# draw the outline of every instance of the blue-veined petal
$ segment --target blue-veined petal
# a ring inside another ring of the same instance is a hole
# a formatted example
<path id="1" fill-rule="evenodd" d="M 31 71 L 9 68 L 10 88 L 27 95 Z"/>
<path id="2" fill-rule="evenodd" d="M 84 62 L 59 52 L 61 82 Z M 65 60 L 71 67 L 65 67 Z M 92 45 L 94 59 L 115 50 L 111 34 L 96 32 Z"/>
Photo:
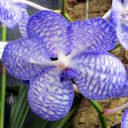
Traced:
<path id="1" fill-rule="evenodd" d="M 20 20 L 21 18 L 21 12 L 18 8 L 18 10 L 14 8 L 14 9 L 17 13 L 18 14 L 13 14 L 16 12 L 12 12 L 12 10 L 11 8 L 9 12 L 7 11 L 8 12 L 3 11 L 2 13 L 0 10 L 1 15 L 0 13 L 0 21 L 6 26 L 10 28 L 11 28 L 15 27 Z M 9 16 L 10 15 L 12 16 Z"/>
<path id="2" fill-rule="evenodd" d="M 23 37 L 27 37 L 27 25 L 29 18 L 29 16 L 26 10 L 25 9 L 22 13 L 22 17 L 18 25 L 19 25 L 20 31 Z"/>
<path id="3" fill-rule="evenodd" d="M 116 11 L 112 9 L 111 11 L 110 18 L 110 23 L 113 24 L 114 27 L 118 26 L 117 25 L 118 13 L 117 11 L 116 13 Z"/>
<path id="4" fill-rule="evenodd" d="M 126 78 L 125 84 L 123 85 L 125 85 L 124 89 L 120 94 L 119 96 L 122 97 L 128 97 L 128 78 Z"/>
<path id="5" fill-rule="evenodd" d="M 74 22 L 68 27 L 67 31 L 70 41 L 72 45 L 72 49 L 80 49 L 84 48 L 88 50 L 102 50 L 107 51 L 113 49 L 115 46 L 117 41 L 116 32 L 113 26 L 106 20 L 102 18 L 93 18 L 88 20 L 82 21 L 78 21 Z"/>
<path id="6" fill-rule="evenodd" d="M 125 87 L 125 85 L 124 85 L 126 78 L 126 72 L 123 64 L 117 58 L 110 54 L 106 52 L 83 52 L 72 58 L 71 62 L 72 61 L 71 67 L 75 67 L 74 68 L 78 73 L 77 77 L 73 79 L 75 80 L 75 82 L 79 89 L 82 94 L 86 97 L 90 99 L 98 100 L 110 98 L 118 97 L 122 90 L 123 91 Z"/>
<path id="7" fill-rule="evenodd" d="M 49 53 L 50 57 L 55 58 L 57 57 L 57 53 L 60 51 L 66 54 L 69 52 L 69 43 L 66 31 L 68 26 L 69 26 L 69 22 L 62 16 L 59 14 L 49 11 L 40 11 L 29 19 L 28 23 L 27 28 L 28 37 L 38 36 L 45 41 L 46 47 Z"/>
<path id="8" fill-rule="evenodd" d="M 113 0 L 112 3 L 112 7 L 110 17 L 110 22 L 116 27 L 117 26 L 117 22 L 119 22 L 122 8 L 122 4 L 121 0 Z"/>
<path id="9" fill-rule="evenodd" d="M 22 12 L 22 8 L 18 6 L 15 6 L 12 1 L 13 0 L 1 0 L 0 3 L 0 21 L 8 27 L 12 28 L 13 27 L 19 22 L 22 17 L 22 13 L 20 12 Z"/>
<path id="10" fill-rule="evenodd" d="M 122 118 L 121 127 L 122 128 L 128 128 L 128 109 L 127 109 L 124 114 Z"/>
<path id="11" fill-rule="evenodd" d="M 127 50 L 128 50 L 128 35 L 127 37 L 128 33 L 128 11 L 127 9 L 128 5 L 128 1 L 126 0 L 123 1 L 123 2 L 120 0 L 113 0 L 112 7 L 112 12 L 110 18 L 110 22 L 115 26 L 117 34 L 118 39 L 122 46 Z"/>
<path id="12" fill-rule="evenodd" d="M 128 50 L 128 26 L 127 26 L 124 24 L 118 24 L 116 29 L 117 33 L 117 36 L 119 41 L 123 47 L 127 50 Z"/>
<path id="13" fill-rule="evenodd" d="M 24 39 L 21 39 L 8 43 L 5 48 L 2 57 L 2 59 L 5 66 L 9 72 L 11 74 L 16 77 L 24 80 L 28 80 L 31 79 L 37 75 L 37 73 L 43 72 L 42 71 L 43 65 L 36 65 L 35 62 L 41 61 L 43 62 L 47 60 L 48 60 L 48 58 L 43 46 L 39 39 L 35 38 L 30 39 L 26 38 L 22 38 Z"/>
<path id="14" fill-rule="evenodd" d="M 58 71 L 55 69 L 53 69 L 46 72 L 41 75 L 30 81 L 30 88 L 28 94 L 28 100 L 30 107 L 34 113 L 43 118 L 47 120 L 53 121 L 58 120 L 64 117 L 69 111 L 72 105 L 73 100 L 74 96 L 74 92 L 71 81 L 67 80 L 61 81 L 60 78 Z"/>
<path id="15" fill-rule="evenodd" d="M 110 22 L 114 24 L 113 25 L 116 27 L 118 24 L 122 24 L 121 23 L 126 25 L 127 27 L 128 25 L 128 9 L 127 11 L 128 5 L 128 1 L 127 0 L 121 1 L 123 0 L 113 0 L 112 3 L 112 7 L 111 11 L 112 9 L 110 17 Z"/>
<path id="16" fill-rule="evenodd" d="M 22 16 L 22 12 L 25 12 L 23 11 L 27 9 L 25 9 L 26 7 L 26 6 L 22 4 L 14 4 L 12 0 L 1 0 L 0 3 L 0 21 L 8 27 L 9 27 L 11 28 L 16 26 L 20 21 L 23 17 Z"/>

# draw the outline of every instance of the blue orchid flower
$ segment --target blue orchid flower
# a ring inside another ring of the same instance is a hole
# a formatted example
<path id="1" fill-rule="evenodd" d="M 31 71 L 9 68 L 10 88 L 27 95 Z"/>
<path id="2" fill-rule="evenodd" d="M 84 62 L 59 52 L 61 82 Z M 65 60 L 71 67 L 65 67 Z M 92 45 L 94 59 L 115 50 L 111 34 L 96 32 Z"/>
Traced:
<path id="1" fill-rule="evenodd" d="M 72 105 L 73 100 L 74 96 L 74 92 L 72 84 L 72 79 L 74 80 L 81 93 L 86 97 L 90 99 L 98 100 L 110 98 L 117 97 L 121 94 L 125 87 L 126 76 L 126 72 L 124 67 L 120 60 L 107 52 L 115 47 L 117 41 L 116 36 L 116 32 L 112 25 L 106 20 L 102 18 L 96 18 L 70 23 L 62 16 L 56 13 L 49 11 L 40 11 L 30 18 L 27 25 L 27 38 L 18 39 L 18 40 L 8 43 L 4 50 L 2 57 L 3 62 L 9 73 L 18 78 L 24 80 L 30 80 L 30 84 L 28 94 L 28 102 L 33 112 L 44 119 L 52 121 L 61 119 L 68 113 Z"/>
<path id="2" fill-rule="evenodd" d="M 26 9 L 26 5 L 22 4 L 14 3 L 13 0 L 0 0 L 0 21 L 6 26 L 10 28 L 12 28 L 16 26 L 17 25 L 18 25 L 20 29 L 23 36 L 26 36 L 26 30 L 25 30 L 27 22 L 28 22 L 29 16 Z"/>
<path id="3" fill-rule="evenodd" d="M 122 46 L 127 50 L 128 50 L 128 1 L 126 0 L 113 0 L 112 2 L 112 6 L 110 18 L 110 22 L 113 24 L 116 29 L 118 39 Z"/>

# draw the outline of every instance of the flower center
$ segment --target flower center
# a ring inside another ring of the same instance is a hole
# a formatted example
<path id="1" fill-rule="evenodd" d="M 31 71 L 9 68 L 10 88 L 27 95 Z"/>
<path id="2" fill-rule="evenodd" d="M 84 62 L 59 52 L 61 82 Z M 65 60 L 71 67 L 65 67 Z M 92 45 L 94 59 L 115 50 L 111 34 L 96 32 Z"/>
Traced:
<path id="1" fill-rule="evenodd" d="M 64 69 L 68 66 L 63 62 L 60 62 L 59 64 L 59 68 Z"/>
<path id="2" fill-rule="evenodd" d="M 67 57 L 68 56 L 66 56 L 61 52 L 60 51 L 58 55 L 57 66 L 62 70 L 63 70 L 67 68 L 68 68 L 70 61 Z"/>

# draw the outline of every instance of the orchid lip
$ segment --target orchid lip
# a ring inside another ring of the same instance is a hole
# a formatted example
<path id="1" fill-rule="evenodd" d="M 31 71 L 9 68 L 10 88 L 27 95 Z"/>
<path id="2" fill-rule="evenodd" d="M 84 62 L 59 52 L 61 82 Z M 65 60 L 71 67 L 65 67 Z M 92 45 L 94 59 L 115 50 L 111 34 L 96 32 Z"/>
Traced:
<path id="1" fill-rule="evenodd" d="M 120 22 L 127 23 L 128 23 L 128 10 L 123 10 L 121 13 L 120 18 Z"/>
<path id="2" fill-rule="evenodd" d="M 61 69 L 65 69 L 67 66 L 64 62 L 60 62 L 59 65 L 59 66 Z"/>
<path id="3" fill-rule="evenodd" d="M 56 63 L 57 63 L 57 67 L 62 70 L 66 69 L 67 68 L 68 68 L 69 63 L 66 59 L 62 60 L 58 59 Z"/>

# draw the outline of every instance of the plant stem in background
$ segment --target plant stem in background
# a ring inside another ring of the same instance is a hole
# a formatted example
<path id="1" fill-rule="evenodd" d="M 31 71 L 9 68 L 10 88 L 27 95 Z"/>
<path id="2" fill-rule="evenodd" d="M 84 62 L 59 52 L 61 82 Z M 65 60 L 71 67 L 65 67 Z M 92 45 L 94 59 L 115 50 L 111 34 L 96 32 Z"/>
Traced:
<path id="1" fill-rule="evenodd" d="M 86 19 L 88 19 L 89 9 L 89 0 L 86 0 L 86 13 L 85 11 L 86 15 Z"/>
<path id="2" fill-rule="evenodd" d="M 13 2 L 17 4 L 17 3 L 21 3 L 29 6 L 39 10 L 47 10 L 52 11 L 57 13 L 61 13 L 60 12 L 59 10 L 52 10 L 45 7 L 39 5 L 30 1 L 26 0 L 13 0 Z"/>
<path id="3" fill-rule="evenodd" d="M 0 117 L 0 128 L 4 128 L 4 120 L 5 106 L 5 101 L 6 87 L 6 71 L 4 65 L 2 65 L 2 71 L 1 84 L 1 104 Z M 3 24 L 2 26 L 2 41 L 5 42 L 6 42 L 6 28 Z"/>
<path id="4" fill-rule="evenodd" d="M 69 16 L 66 10 L 66 4 L 67 0 L 62 0 L 62 1 L 61 14 L 68 20 L 71 22 L 72 22 L 72 20 Z"/>
<path id="5" fill-rule="evenodd" d="M 117 107 L 113 109 L 105 109 L 103 113 L 104 114 L 112 114 L 122 110 L 128 108 L 128 102 L 123 105 L 118 107 Z"/>
<path id="6" fill-rule="evenodd" d="M 103 115 L 103 111 L 104 111 L 98 102 L 93 100 L 89 100 L 89 101 L 94 108 L 95 108 L 99 115 L 100 123 L 101 121 L 102 128 L 107 128 L 107 124 L 106 120 Z"/>

